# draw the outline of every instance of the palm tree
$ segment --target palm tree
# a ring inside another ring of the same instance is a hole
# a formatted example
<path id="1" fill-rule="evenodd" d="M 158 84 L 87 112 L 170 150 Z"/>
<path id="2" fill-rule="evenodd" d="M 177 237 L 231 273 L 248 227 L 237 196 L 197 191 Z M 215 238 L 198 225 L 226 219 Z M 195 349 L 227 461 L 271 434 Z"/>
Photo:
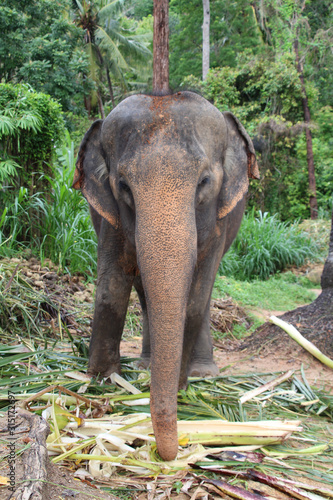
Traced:
<path id="1" fill-rule="evenodd" d="M 149 46 L 153 33 L 137 34 L 134 25 L 129 28 L 124 27 L 124 0 L 81 0 L 74 0 L 76 9 L 75 23 L 85 31 L 84 40 L 89 54 L 90 66 L 90 77 L 95 83 L 96 89 L 92 94 L 89 102 L 93 103 L 97 101 L 102 119 L 104 116 L 104 108 L 102 98 L 103 77 L 106 78 L 109 96 L 114 107 L 115 103 L 111 76 L 118 81 L 123 89 L 128 89 L 125 73 L 134 69 L 138 72 L 142 67 L 142 61 L 147 62 L 152 56 Z"/>

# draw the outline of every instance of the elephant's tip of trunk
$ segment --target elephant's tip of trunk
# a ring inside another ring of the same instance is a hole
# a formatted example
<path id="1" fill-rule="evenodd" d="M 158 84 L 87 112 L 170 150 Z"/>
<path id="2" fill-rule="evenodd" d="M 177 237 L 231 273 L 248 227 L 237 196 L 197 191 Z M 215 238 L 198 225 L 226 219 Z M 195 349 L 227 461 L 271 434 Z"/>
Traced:
<path id="1" fill-rule="evenodd" d="M 178 440 L 176 440 L 176 442 L 169 443 L 168 441 L 167 444 L 163 438 L 164 443 L 158 443 L 158 439 L 157 442 L 157 449 L 158 453 L 162 459 L 163 460 L 167 462 L 175 459 L 177 455 L 178 451 Z"/>
<path id="2" fill-rule="evenodd" d="M 165 418 L 165 415 L 160 415 L 153 423 L 155 438 L 156 440 L 157 450 L 161 458 L 165 461 L 170 461 L 175 459 L 177 455 L 178 451 L 178 443 L 177 422 L 177 418 Z"/>

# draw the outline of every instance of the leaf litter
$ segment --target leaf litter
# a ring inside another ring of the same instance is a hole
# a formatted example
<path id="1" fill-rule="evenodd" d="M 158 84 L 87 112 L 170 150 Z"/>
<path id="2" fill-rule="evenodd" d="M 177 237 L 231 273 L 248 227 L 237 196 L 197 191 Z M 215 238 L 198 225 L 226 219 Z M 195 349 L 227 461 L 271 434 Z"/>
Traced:
<path id="1" fill-rule="evenodd" d="M 2 262 L 1 275 L 2 340 L 0 347 L 0 406 L 3 413 L 7 410 L 9 390 L 13 392 L 18 404 L 47 419 L 52 430 L 46 441 L 51 462 L 67 467 L 79 477 L 93 480 L 111 491 L 125 492 L 128 498 L 287 498 L 316 499 L 333 497 L 333 424 L 333 397 L 309 386 L 304 372 L 242 374 L 238 375 L 221 375 L 213 379 L 190 379 L 188 390 L 178 392 L 179 453 L 175 461 L 166 463 L 161 461 L 157 453 L 150 420 L 149 405 L 150 372 L 146 370 L 137 370 L 131 358 L 122 358 L 122 376 L 113 375 L 111 380 L 93 381 L 85 374 L 88 349 L 84 338 L 88 335 L 90 319 L 85 309 L 80 311 L 80 300 L 74 297 L 77 292 L 85 292 L 81 281 L 66 279 L 70 285 L 80 288 L 70 294 L 63 292 L 64 278 L 54 270 L 53 287 L 42 287 L 37 291 L 32 277 L 22 273 L 15 262 L 9 261 L 7 267 Z M 50 270 L 33 263 L 30 268 L 42 281 Z M 20 332 L 29 323 L 28 336 Z M 81 333 L 81 339 L 74 338 L 74 331 Z"/>

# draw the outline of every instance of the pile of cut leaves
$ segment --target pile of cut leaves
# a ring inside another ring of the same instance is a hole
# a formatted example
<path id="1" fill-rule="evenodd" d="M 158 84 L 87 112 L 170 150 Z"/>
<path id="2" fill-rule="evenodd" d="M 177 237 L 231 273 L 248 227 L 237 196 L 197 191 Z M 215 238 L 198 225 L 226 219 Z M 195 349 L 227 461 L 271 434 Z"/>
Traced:
<path id="1" fill-rule="evenodd" d="M 79 478 L 122 489 L 134 498 L 199 498 L 293 498 L 317 500 L 333 496 L 333 424 L 333 397 L 313 390 L 307 383 L 304 372 L 297 374 L 293 372 L 234 376 L 221 375 L 214 379 L 191 379 L 187 390 L 178 392 L 178 409 L 179 452 L 176 460 L 165 463 L 158 457 L 149 412 L 149 395 L 150 375 L 148 371 L 136 370 L 131 359 L 122 359 L 122 376 L 112 375 L 111 380 L 95 381 L 85 375 L 87 360 L 73 343 L 58 342 L 57 348 L 45 349 L 24 339 L 20 344 L 0 347 L 0 404 L 2 413 L 7 411 L 8 391 L 14 394 L 18 405 L 44 417 L 50 423 L 51 433 L 46 440 L 51 462 L 68 467 Z"/>

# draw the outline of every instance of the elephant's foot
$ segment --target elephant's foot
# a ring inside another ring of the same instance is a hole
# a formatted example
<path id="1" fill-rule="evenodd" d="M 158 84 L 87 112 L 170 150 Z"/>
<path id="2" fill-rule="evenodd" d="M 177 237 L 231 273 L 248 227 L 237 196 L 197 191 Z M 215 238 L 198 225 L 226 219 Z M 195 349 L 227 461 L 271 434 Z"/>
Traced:
<path id="1" fill-rule="evenodd" d="M 197 360 L 195 360 L 191 362 L 189 370 L 189 376 L 192 377 L 200 377 L 202 378 L 215 377 L 219 375 L 219 370 L 217 366 L 214 361 L 206 362 L 201 361 Z"/>
<path id="2" fill-rule="evenodd" d="M 104 362 L 102 367 L 97 364 L 93 363 L 89 363 L 88 369 L 87 372 L 88 375 L 93 377 L 97 377 L 100 379 L 108 377 L 113 373 L 121 374 L 121 369 L 120 360 L 119 362 L 115 362 L 111 363 L 106 367 Z"/>
<path id="3" fill-rule="evenodd" d="M 148 369 L 150 366 L 150 357 L 142 356 L 141 356 L 139 360 L 136 363 L 138 369 Z"/>

